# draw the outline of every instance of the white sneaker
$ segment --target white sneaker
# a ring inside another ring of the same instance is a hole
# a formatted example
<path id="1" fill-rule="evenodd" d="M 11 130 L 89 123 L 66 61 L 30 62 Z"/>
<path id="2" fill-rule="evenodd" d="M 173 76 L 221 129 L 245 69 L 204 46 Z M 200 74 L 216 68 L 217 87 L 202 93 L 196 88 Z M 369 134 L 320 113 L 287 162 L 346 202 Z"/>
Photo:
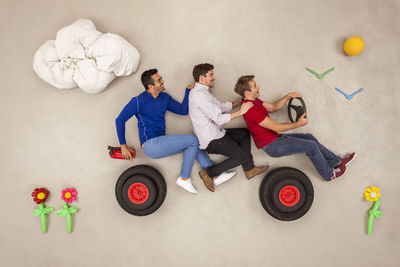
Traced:
<path id="1" fill-rule="evenodd" d="M 224 172 L 217 177 L 214 177 L 213 179 L 215 187 L 216 186 L 221 184 L 227 181 L 232 178 L 235 174 L 237 174 L 236 170 L 231 172 Z"/>
<path id="2" fill-rule="evenodd" d="M 189 192 L 195 194 L 197 193 L 197 190 L 192 183 L 191 178 L 185 180 L 181 177 L 178 177 L 177 181 L 176 179 L 176 184 Z"/>

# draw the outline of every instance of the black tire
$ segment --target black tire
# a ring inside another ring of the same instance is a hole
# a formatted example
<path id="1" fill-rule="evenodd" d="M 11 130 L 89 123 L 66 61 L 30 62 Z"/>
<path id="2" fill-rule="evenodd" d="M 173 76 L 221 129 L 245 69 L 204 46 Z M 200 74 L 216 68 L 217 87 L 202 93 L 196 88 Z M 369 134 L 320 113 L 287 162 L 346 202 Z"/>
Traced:
<path id="1" fill-rule="evenodd" d="M 167 191 L 167 188 L 165 180 L 160 172 L 151 166 L 145 165 L 137 165 L 128 169 L 121 174 L 116 183 L 115 192 L 117 200 L 122 209 L 131 214 L 137 216 L 145 216 L 153 213 L 161 206 L 165 199 Z M 140 183 L 144 184 L 148 191 L 148 197 L 145 202 L 139 204 L 132 202 L 128 196 L 129 187 L 135 183 Z"/>
<path id="2" fill-rule="evenodd" d="M 311 182 L 307 176 L 304 173 L 297 169 L 289 167 L 282 167 L 270 171 L 264 178 L 260 186 L 259 195 L 262 206 L 271 216 L 277 219 L 285 221 L 290 221 L 298 219 L 308 212 L 311 207 L 313 201 L 314 193 L 313 187 Z M 294 201 L 292 206 L 288 206 L 282 203 L 279 198 L 279 194 L 283 188 L 288 186 L 292 188 L 295 187 L 299 196 L 298 200 Z"/>
<path id="3" fill-rule="evenodd" d="M 142 174 L 137 174 L 128 178 L 124 184 L 123 184 L 121 197 L 122 196 L 124 203 L 132 209 L 137 210 L 143 210 L 149 208 L 154 202 L 156 198 L 157 194 L 157 189 L 152 179 Z M 148 196 L 144 203 L 137 204 L 131 201 L 129 197 L 129 189 L 131 185 L 132 185 L 136 183 L 141 183 L 145 185 L 148 191 Z"/>

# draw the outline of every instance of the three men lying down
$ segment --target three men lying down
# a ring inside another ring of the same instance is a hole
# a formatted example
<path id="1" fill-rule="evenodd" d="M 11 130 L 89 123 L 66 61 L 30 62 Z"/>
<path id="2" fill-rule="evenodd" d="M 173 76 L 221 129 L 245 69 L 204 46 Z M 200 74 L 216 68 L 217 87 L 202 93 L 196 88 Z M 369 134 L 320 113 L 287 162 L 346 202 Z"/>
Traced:
<path id="1" fill-rule="evenodd" d="M 194 84 L 187 86 L 182 104 L 175 100 L 165 91 L 163 78 L 159 75 L 157 69 L 151 69 L 143 72 L 141 79 L 145 91 L 131 99 L 118 116 L 115 122 L 122 153 L 126 159 L 131 159 L 130 148 L 126 143 L 125 134 L 125 124 L 132 116 L 136 116 L 138 122 L 139 138 L 143 152 L 151 158 L 156 159 L 184 152 L 180 176 L 176 180 L 177 185 L 192 193 L 198 193 L 192 183 L 191 170 L 196 159 L 202 168 L 199 174 L 205 185 L 210 191 L 214 192 L 214 186 L 221 184 L 234 176 L 237 171 L 228 171 L 241 165 L 246 178 L 249 179 L 266 171 L 268 166 L 254 166 L 251 150 L 250 132 L 257 148 L 262 149 L 271 157 L 279 157 L 299 153 L 306 153 L 324 180 L 330 181 L 343 175 L 346 169 L 346 164 L 353 159 L 355 152 L 344 158 L 339 157 L 319 143 L 317 139 L 310 134 L 280 134 L 278 133 L 306 125 L 308 121 L 304 113 L 298 122 L 290 123 L 278 123 L 269 118 L 269 112 L 274 112 L 282 108 L 290 98 L 302 96 L 298 93 L 290 93 L 281 99 L 273 103 L 264 102 L 259 99 L 259 86 L 252 75 L 239 77 L 234 90 L 243 98 L 233 102 L 220 102 L 209 90 L 214 87 L 215 78 L 213 65 L 205 63 L 196 65 L 193 70 Z M 186 134 L 176 135 L 166 135 L 165 115 L 168 110 L 179 115 L 189 115 L 191 119 L 195 136 Z M 241 128 L 223 129 L 223 125 L 243 115 L 249 129 Z M 206 152 L 223 155 L 228 158 L 217 164 L 211 161 Z M 237 111 L 231 111 L 240 106 Z"/>

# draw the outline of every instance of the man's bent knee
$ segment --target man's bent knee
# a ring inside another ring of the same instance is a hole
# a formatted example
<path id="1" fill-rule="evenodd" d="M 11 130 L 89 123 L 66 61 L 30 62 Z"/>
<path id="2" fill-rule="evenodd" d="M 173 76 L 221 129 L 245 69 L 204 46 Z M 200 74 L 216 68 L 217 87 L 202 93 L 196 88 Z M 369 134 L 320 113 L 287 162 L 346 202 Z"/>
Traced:
<path id="1" fill-rule="evenodd" d="M 305 138 L 316 141 L 317 140 L 312 134 L 308 133 L 304 135 L 307 137 Z"/>
<path id="2" fill-rule="evenodd" d="M 246 128 L 237 128 L 236 131 L 242 138 L 249 137 L 250 135 L 250 133 L 248 129 Z"/>
<path id="3" fill-rule="evenodd" d="M 308 145 L 307 144 L 307 149 L 306 154 L 311 155 L 315 154 L 318 150 L 318 144 L 314 141 L 310 141 Z"/>
<path id="4" fill-rule="evenodd" d="M 190 141 L 189 142 L 189 146 L 197 147 L 199 146 L 199 142 L 197 137 L 196 136 L 188 135 Z"/>

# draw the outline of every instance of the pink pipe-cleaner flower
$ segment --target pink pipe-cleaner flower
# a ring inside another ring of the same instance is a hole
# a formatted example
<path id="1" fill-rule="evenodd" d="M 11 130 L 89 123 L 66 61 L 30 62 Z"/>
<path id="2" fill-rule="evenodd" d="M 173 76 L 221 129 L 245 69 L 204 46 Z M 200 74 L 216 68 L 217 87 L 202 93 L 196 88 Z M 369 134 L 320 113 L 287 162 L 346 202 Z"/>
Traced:
<path id="1" fill-rule="evenodd" d="M 65 201 L 66 202 L 71 204 L 72 202 L 76 200 L 77 192 L 74 188 L 65 188 L 61 193 L 61 199 Z"/>

